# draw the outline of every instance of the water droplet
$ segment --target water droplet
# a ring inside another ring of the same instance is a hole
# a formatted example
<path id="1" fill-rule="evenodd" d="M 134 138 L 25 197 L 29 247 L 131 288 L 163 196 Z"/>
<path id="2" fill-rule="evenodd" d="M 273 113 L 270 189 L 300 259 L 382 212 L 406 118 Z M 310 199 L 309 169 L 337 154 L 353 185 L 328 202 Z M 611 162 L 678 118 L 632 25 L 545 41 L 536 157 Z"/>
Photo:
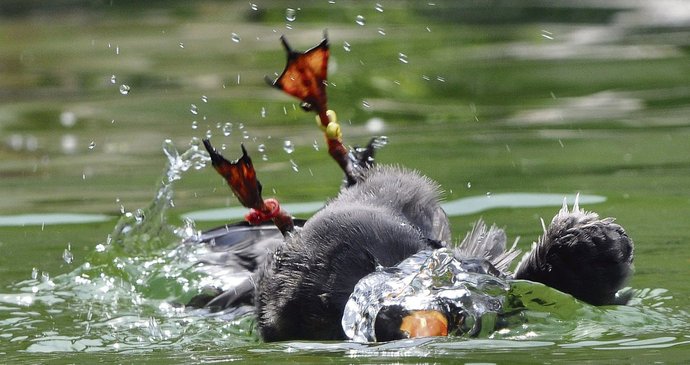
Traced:
<path id="1" fill-rule="evenodd" d="M 239 129 L 241 130 L 245 128 L 244 124 L 243 123 L 239 123 L 238 125 L 238 129 Z"/>
<path id="2" fill-rule="evenodd" d="M 299 172 L 299 167 L 291 158 L 290 161 L 291 167 L 294 172 Z"/>
<path id="3" fill-rule="evenodd" d="M 285 140 L 283 144 L 283 149 L 286 153 L 290 154 L 294 152 L 294 147 L 293 143 L 289 140 Z"/>
<path id="4" fill-rule="evenodd" d="M 111 84 L 116 84 L 116 75 L 111 75 L 110 80 Z"/>
<path id="5" fill-rule="evenodd" d="M 242 131 L 242 138 L 245 139 L 249 139 L 249 135 L 248 131 L 244 130 L 246 131 Z"/>
<path id="6" fill-rule="evenodd" d="M 89 150 L 93 150 L 94 149 L 96 145 L 95 141 L 91 141 L 88 147 Z"/>
<path id="7" fill-rule="evenodd" d="M 119 92 L 123 95 L 125 95 L 129 94 L 131 87 L 125 84 L 121 84 L 119 88 Z"/>
<path id="8" fill-rule="evenodd" d="M 225 137 L 230 136 L 232 132 L 233 125 L 231 122 L 227 122 L 223 125 L 222 130 L 222 132 Z"/>
<path id="9" fill-rule="evenodd" d="M 197 121 L 193 121 L 191 124 L 191 128 L 194 130 L 196 130 L 198 127 L 198 123 Z"/>
<path id="10" fill-rule="evenodd" d="M 62 259 L 68 264 L 70 264 L 72 263 L 74 258 L 72 253 L 71 252 L 69 247 L 63 251 Z"/>
<path id="11" fill-rule="evenodd" d="M 376 3 L 375 6 L 375 10 L 381 13 L 384 11 L 383 7 L 380 3 Z"/>
<path id="12" fill-rule="evenodd" d="M 385 28 L 379 27 L 378 29 L 378 33 L 383 36 L 387 35 L 386 34 L 385 30 L 383 29 Z"/>
<path id="13" fill-rule="evenodd" d="M 371 106 L 368 101 L 364 100 L 362 100 L 362 106 L 365 108 L 370 108 Z"/>
<path id="14" fill-rule="evenodd" d="M 407 55 L 403 53 L 399 53 L 398 55 L 398 59 L 401 63 L 408 64 L 408 59 Z"/>
<path id="15" fill-rule="evenodd" d="M 445 78 L 441 76 L 438 76 L 436 77 L 437 81 L 441 82 L 445 82 Z"/>
<path id="16" fill-rule="evenodd" d="M 268 161 L 268 156 L 265 154 L 262 155 L 262 160 L 264 161 Z"/>
<path id="17" fill-rule="evenodd" d="M 356 24 L 361 25 L 359 26 L 364 26 L 366 23 L 364 16 L 360 15 L 357 15 L 355 20 Z"/>
<path id="18" fill-rule="evenodd" d="M 546 39 L 551 40 L 555 39 L 554 38 L 553 33 L 547 30 L 543 29 L 541 31 L 541 36 Z"/>
<path id="19" fill-rule="evenodd" d="M 250 3 L 250 6 L 251 10 L 256 11 L 258 10 L 258 5 L 254 3 Z"/>
<path id="20" fill-rule="evenodd" d="M 319 145 L 317 140 L 314 140 L 312 146 L 313 147 L 315 151 L 319 151 Z"/>
<path id="21" fill-rule="evenodd" d="M 344 41 L 343 44 L 343 48 L 346 52 L 350 52 L 351 50 L 351 45 L 346 41 Z"/>
<path id="22" fill-rule="evenodd" d="M 201 101 L 205 103 L 209 102 L 208 101 L 208 97 L 206 95 L 202 95 L 201 97 Z"/>
<path id="23" fill-rule="evenodd" d="M 235 43 L 239 43 L 241 41 L 241 37 L 236 33 L 233 32 L 231 35 L 231 40 Z"/>
<path id="24" fill-rule="evenodd" d="M 285 17 L 288 22 L 292 22 L 296 20 L 296 10 L 292 8 L 287 8 L 286 10 Z"/>
<path id="25" fill-rule="evenodd" d="M 140 224 L 141 223 L 145 220 L 145 214 L 143 210 L 141 209 L 137 209 L 134 214 L 134 218 L 136 222 Z"/>
<path id="26" fill-rule="evenodd" d="M 379 149 L 387 145 L 388 143 L 388 137 L 386 136 L 380 136 L 373 139 L 372 145 L 375 149 Z"/>
<path id="27" fill-rule="evenodd" d="M 263 153 L 266 151 L 266 148 L 264 144 L 259 144 L 257 148 L 258 152 Z"/>
<path id="28" fill-rule="evenodd" d="M 487 198 L 491 198 L 492 194 L 491 192 L 486 192 L 486 196 Z"/>
<path id="29" fill-rule="evenodd" d="M 198 115 L 198 108 L 196 104 L 191 104 L 190 107 L 190 112 L 194 115 Z"/>
<path id="30" fill-rule="evenodd" d="M 183 49 L 184 49 L 184 43 L 183 42 L 179 42 L 179 47 Z"/>
<path id="31" fill-rule="evenodd" d="M 207 139 L 210 139 L 212 136 L 213 135 L 211 130 L 209 129 L 207 130 L 205 135 Z"/>
<path id="32" fill-rule="evenodd" d="M 75 125 L 77 120 L 76 114 L 73 112 L 69 111 L 65 111 L 60 114 L 60 124 L 64 127 L 71 127 Z"/>
<path id="33" fill-rule="evenodd" d="M 261 109 L 260 114 L 262 118 L 265 118 L 267 114 L 266 108 L 265 107 L 261 107 Z"/>
<path id="34" fill-rule="evenodd" d="M 472 185 L 471 182 L 468 181 L 466 185 L 468 189 L 470 189 Z"/>
<path id="35" fill-rule="evenodd" d="M 373 117 L 368 120 L 365 124 L 365 127 L 369 133 L 378 133 L 382 132 L 385 128 L 385 121 L 381 118 L 377 117 Z"/>

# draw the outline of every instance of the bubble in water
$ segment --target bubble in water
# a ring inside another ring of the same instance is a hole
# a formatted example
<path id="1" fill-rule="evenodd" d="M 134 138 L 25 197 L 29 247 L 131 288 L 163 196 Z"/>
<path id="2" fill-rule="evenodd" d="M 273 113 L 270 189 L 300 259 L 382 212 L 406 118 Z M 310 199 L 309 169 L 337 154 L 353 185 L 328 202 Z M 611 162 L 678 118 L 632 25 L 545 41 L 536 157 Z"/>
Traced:
<path id="1" fill-rule="evenodd" d="M 256 11 L 258 10 L 258 5 L 254 3 L 250 3 L 250 6 L 251 10 Z"/>
<path id="2" fill-rule="evenodd" d="M 468 189 L 471 188 L 472 185 L 470 181 L 468 181 L 466 185 Z"/>
<path id="3" fill-rule="evenodd" d="M 266 148 L 264 144 L 259 144 L 257 148 L 258 152 L 263 153 L 266 151 Z"/>
<path id="4" fill-rule="evenodd" d="M 368 101 L 364 100 L 362 100 L 362 106 L 365 108 L 370 108 L 371 106 Z"/>
<path id="5" fill-rule="evenodd" d="M 260 114 L 262 118 L 265 118 L 267 114 L 266 108 L 265 107 L 261 107 L 261 109 Z"/>
<path id="6" fill-rule="evenodd" d="M 184 43 L 183 42 L 179 42 L 179 47 L 183 49 L 184 49 Z"/>
<path id="7" fill-rule="evenodd" d="M 291 167 L 294 172 L 299 172 L 299 167 L 294 160 L 290 159 L 290 161 Z"/>
<path id="8" fill-rule="evenodd" d="M 385 29 L 381 27 L 378 28 L 378 33 L 383 36 L 387 35 L 386 34 Z"/>
<path id="9" fill-rule="evenodd" d="M 491 192 L 486 192 L 486 196 L 487 198 L 491 198 L 492 194 Z"/>
<path id="10" fill-rule="evenodd" d="M 194 115 L 198 115 L 198 108 L 196 104 L 191 104 L 190 107 L 190 112 Z"/>
<path id="11" fill-rule="evenodd" d="M 130 90 L 131 90 L 130 86 L 126 85 L 127 84 L 123 84 L 119 86 L 119 91 L 122 95 L 126 95 L 129 94 Z"/>
<path id="12" fill-rule="evenodd" d="M 294 146 L 291 140 L 285 140 L 283 144 L 283 149 L 286 153 L 290 154 L 294 152 Z"/>
<path id="13" fill-rule="evenodd" d="M 222 130 L 222 132 L 225 137 L 230 136 L 232 132 L 233 125 L 231 122 L 227 122 L 223 125 Z"/>
<path id="14" fill-rule="evenodd" d="M 211 130 L 209 129 L 207 130 L 205 135 L 207 139 L 210 139 L 212 136 L 213 135 Z"/>
<path id="15" fill-rule="evenodd" d="M 111 84 L 116 84 L 117 78 L 116 80 L 116 75 L 111 75 L 110 80 Z"/>
<path id="16" fill-rule="evenodd" d="M 407 55 L 403 53 L 399 53 L 398 55 L 398 59 L 401 63 L 408 64 L 408 59 Z"/>
<path id="17" fill-rule="evenodd" d="M 292 22 L 296 20 L 296 10 L 292 8 L 287 8 L 286 10 L 285 17 L 288 22 Z"/>
<path id="18" fill-rule="evenodd" d="M 314 140 L 312 146 L 313 147 L 315 151 L 319 151 L 319 145 L 317 140 Z"/>
<path id="19" fill-rule="evenodd" d="M 35 280 L 36 278 L 37 280 L 38 276 L 39 270 L 35 267 L 33 268 L 32 269 L 31 278 Z"/>
<path id="20" fill-rule="evenodd" d="M 91 141 L 88 147 L 89 150 L 93 150 L 94 149 L 96 145 L 95 141 Z"/>
<path id="21" fill-rule="evenodd" d="M 249 139 L 249 132 L 245 130 L 245 131 L 242 132 L 242 138 L 245 139 Z"/>
<path id="22" fill-rule="evenodd" d="M 351 50 L 351 45 L 346 41 L 344 41 L 343 44 L 343 48 L 346 52 L 350 52 Z"/>
<path id="23" fill-rule="evenodd" d="M 364 16 L 360 15 L 357 15 L 355 20 L 356 24 L 361 25 L 359 26 L 364 26 L 366 23 Z"/>
<path id="24" fill-rule="evenodd" d="M 194 131 L 195 130 L 198 128 L 198 123 L 197 121 L 193 121 L 191 125 L 191 127 Z"/>
<path id="25" fill-rule="evenodd" d="M 380 3 L 376 3 L 375 6 L 375 10 L 381 13 L 384 11 L 383 7 Z"/>
<path id="26" fill-rule="evenodd" d="M 236 33 L 233 32 L 231 35 L 231 40 L 235 43 L 239 43 L 241 41 L 241 37 Z"/>
<path id="27" fill-rule="evenodd" d="M 208 101 L 208 97 L 206 95 L 202 95 L 201 97 L 201 101 L 205 103 L 209 102 Z"/>

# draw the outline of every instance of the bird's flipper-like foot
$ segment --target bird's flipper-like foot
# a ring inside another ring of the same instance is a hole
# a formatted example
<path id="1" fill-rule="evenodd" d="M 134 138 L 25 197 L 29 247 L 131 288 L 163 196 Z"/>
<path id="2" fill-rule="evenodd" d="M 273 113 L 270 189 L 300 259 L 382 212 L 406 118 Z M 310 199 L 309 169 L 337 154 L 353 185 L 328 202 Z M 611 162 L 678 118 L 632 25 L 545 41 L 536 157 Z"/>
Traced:
<path id="1" fill-rule="evenodd" d="M 316 46 L 304 52 L 299 52 L 292 49 L 284 36 L 280 38 L 287 52 L 287 63 L 281 75 L 273 81 L 267 78 L 269 84 L 300 100 L 302 108 L 306 111 L 314 111 L 317 116 L 317 123 L 325 135 L 329 153 L 343 170 L 348 186 L 357 182 L 353 170 L 353 166 L 348 149 L 342 144 L 342 132 L 334 111 L 328 109 L 327 95 L 326 90 L 328 73 L 329 45 L 328 38 L 324 34 L 324 39 Z"/>
<path id="2" fill-rule="evenodd" d="M 214 169 L 224 178 L 236 197 L 244 207 L 250 208 L 250 212 L 244 218 L 251 224 L 259 224 L 265 221 L 272 220 L 282 233 L 286 234 L 294 229 L 294 224 L 291 216 L 280 207 L 277 200 L 273 199 L 263 199 L 261 194 L 262 188 L 261 184 L 257 178 L 251 159 L 243 145 L 241 146 L 243 154 L 238 160 L 231 162 L 226 159 L 213 147 L 208 139 L 204 139 L 203 142 L 206 149 L 209 152 Z"/>

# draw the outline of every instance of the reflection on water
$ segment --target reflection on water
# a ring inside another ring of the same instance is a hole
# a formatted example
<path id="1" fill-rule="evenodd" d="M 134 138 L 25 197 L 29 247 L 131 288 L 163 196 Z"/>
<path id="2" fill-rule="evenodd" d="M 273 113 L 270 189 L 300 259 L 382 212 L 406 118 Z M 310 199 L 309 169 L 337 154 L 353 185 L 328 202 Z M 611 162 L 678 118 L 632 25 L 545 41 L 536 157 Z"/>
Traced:
<path id="1" fill-rule="evenodd" d="M 41 225 L 73 224 L 103 222 L 113 218 L 111 216 L 100 214 L 85 214 L 63 213 L 51 213 L 49 214 L 32 214 L 10 215 L 0 216 L 0 226 L 18 226 Z"/>
<path id="2" fill-rule="evenodd" d="M 573 203 L 578 195 L 580 205 L 595 204 L 605 202 L 606 198 L 602 196 L 578 194 L 532 193 L 498 193 L 462 198 L 442 203 L 442 207 L 449 217 L 475 214 L 492 209 L 511 208 L 524 208 L 547 207 L 551 206 L 558 207 L 563 205 L 564 200 L 569 204 Z M 190 212 L 182 215 L 183 217 L 199 221 L 217 221 L 243 219 L 247 209 L 240 207 L 233 207 Z M 323 207 L 324 202 L 309 202 L 305 203 L 289 203 L 281 205 L 284 209 L 294 215 L 313 213 Z"/>

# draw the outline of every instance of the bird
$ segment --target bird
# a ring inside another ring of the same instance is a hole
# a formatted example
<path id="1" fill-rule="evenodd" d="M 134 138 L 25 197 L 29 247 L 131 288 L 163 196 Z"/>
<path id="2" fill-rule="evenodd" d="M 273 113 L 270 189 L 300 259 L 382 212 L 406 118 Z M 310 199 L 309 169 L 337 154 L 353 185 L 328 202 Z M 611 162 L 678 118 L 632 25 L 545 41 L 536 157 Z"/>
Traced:
<path id="1" fill-rule="evenodd" d="M 441 188 L 436 182 L 416 171 L 397 166 L 372 165 L 357 176 L 354 184 L 344 184 L 339 193 L 309 219 L 295 224 L 295 229 L 282 237 L 278 229 L 269 225 L 258 226 L 258 232 L 265 231 L 262 237 L 250 236 L 224 254 L 227 261 L 248 269 L 248 279 L 241 285 L 201 301 L 196 305 L 222 310 L 241 303 L 253 304 L 260 336 L 264 341 L 307 340 L 351 340 L 350 330 L 343 327 L 345 308 L 359 282 L 375 273 L 387 270 L 400 271 L 399 267 L 416 255 L 445 252 L 458 262 L 462 270 L 495 278 L 500 281 L 525 280 L 541 283 L 593 305 L 624 304 L 625 298 L 616 295 L 633 273 L 633 242 L 622 227 L 611 218 L 600 219 L 596 213 L 584 211 L 576 203 L 571 210 L 565 203 L 527 253 L 523 256 L 512 274 L 508 269 L 521 252 L 514 247 L 507 247 L 505 230 L 478 221 L 460 244 L 453 244 L 448 218 L 441 207 Z M 384 341 L 418 336 L 447 335 L 453 332 L 462 309 L 451 303 L 442 310 L 423 310 L 393 306 L 382 308 L 371 319 L 375 333 L 369 340 Z M 239 233 L 227 227 L 215 236 L 228 238 Z M 214 235 L 210 231 L 207 241 Z"/>

